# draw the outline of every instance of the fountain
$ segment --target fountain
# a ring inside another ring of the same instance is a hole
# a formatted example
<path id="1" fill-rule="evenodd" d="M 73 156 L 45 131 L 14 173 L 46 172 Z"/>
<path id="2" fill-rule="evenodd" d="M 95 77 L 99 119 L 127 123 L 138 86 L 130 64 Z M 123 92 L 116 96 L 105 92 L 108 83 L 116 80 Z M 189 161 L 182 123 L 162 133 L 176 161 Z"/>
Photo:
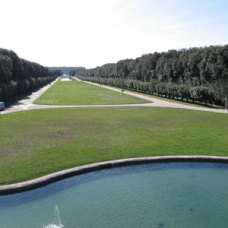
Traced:
<path id="1" fill-rule="evenodd" d="M 54 213 L 54 219 L 52 224 L 45 225 L 43 228 L 63 228 L 64 226 L 61 222 L 59 209 L 58 206 L 55 206 Z"/>
<path id="2" fill-rule="evenodd" d="M 227 195 L 228 183 L 227 179 L 228 173 L 228 164 L 208 162 L 172 162 L 164 163 L 160 162 L 155 164 L 145 164 L 114 168 L 101 170 L 68 178 L 34 190 L 16 194 L 0 196 L 0 227 L 9 228 L 15 227 L 32 228 L 74 228 L 97 227 L 101 228 L 114 227 L 137 228 L 137 227 L 172 228 L 182 228 L 203 227 L 212 228 L 216 227 L 223 228 L 227 228 L 228 220 L 227 216 L 228 206 L 228 193 Z"/>

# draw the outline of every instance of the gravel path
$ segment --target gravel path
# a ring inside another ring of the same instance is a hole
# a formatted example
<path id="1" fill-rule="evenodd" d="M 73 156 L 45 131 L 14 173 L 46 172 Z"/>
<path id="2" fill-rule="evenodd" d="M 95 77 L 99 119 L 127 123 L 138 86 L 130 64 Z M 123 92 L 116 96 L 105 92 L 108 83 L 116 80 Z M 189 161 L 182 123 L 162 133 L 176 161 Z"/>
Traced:
<path id="1" fill-rule="evenodd" d="M 100 85 L 96 83 L 86 82 L 87 83 L 109 89 L 129 95 L 147 100 L 148 102 L 149 103 L 139 104 L 133 104 L 101 105 L 39 105 L 33 104 L 34 101 L 45 92 L 48 88 L 55 83 L 55 81 L 50 84 L 31 94 L 30 96 L 26 97 L 20 101 L 5 110 L 5 111 L 1 112 L 1 114 L 5 114 L 10 113 L 27 110 L 41 109 L 60 108 L 80 108 L 101 107 L 130 107 L 134 106 L 145 107 L 165 107 L 174 108 L 185 109 L 202 111 L 206 111 L 218 113 L 224 113 L 228 114 L 228 110 L 226 109 L 220 109 L 212 108 L 200 107 L 184 104 L 177 103 L 156 98 L 132 92 L 126 91 L 122 92 L 122 90 L 108 86 L 102 85 Z M 76 80 L 80 81 L 79 79 Z"/>

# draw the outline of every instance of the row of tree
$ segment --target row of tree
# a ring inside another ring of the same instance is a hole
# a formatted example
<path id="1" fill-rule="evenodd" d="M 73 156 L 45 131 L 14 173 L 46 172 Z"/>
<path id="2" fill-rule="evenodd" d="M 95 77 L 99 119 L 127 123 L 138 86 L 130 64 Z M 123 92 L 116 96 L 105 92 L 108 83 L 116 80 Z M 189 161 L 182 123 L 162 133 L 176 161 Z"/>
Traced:
<path id="1" fill-rule="evenodd" d="M 148 54 L 138 58 L 122 60 L 114 64 L 108 64 L 92 69 L 83 70 L 77 73 L 81 79 L 97 82 L 103 84 L 107 84 L 124 88 L 127 88 L 147 93 L 160 95 L 172 98 L 177 98 L 214 104 L 223 105 L 228 109 L 228 45 L 223 46 L 215 46 L 200 48 L 195 48 L 176 50 L 171 50 L 167 52 Z"/>
<path id="2" fill-rule="evenodd" d="M 47 68 L 40 65 L 39 64 L 22 59 L 17 56 L 16 53 L 10 50 L 0 49 L 0 101 L 4 101 L 16 95 L 23 94 L 34 89 L 42 86 L 50 82 L 56 78 L 55 72 L 50 72 Z"/>

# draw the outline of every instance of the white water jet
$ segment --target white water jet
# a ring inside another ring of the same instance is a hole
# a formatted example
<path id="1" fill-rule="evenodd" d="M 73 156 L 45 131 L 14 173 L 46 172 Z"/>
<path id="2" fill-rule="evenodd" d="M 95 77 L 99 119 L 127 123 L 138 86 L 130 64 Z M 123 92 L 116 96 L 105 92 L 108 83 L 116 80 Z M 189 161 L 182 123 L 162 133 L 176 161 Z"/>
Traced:
<path id="1" fill-rule="evenodd" d="M 43 228 L 63 228 L 64 226 L 61 222 L 59 209 L 58 206 L 55 206 L 54 213 L 54 219 L 52 224 L 45 225 Z"/>
<path id="2" fill-rule="evenodd" d="M 54 224 L 50 224 L 44 227 L 45 228 L 62 228 L 64 226 L 60 225 L 60 226 Z"/>

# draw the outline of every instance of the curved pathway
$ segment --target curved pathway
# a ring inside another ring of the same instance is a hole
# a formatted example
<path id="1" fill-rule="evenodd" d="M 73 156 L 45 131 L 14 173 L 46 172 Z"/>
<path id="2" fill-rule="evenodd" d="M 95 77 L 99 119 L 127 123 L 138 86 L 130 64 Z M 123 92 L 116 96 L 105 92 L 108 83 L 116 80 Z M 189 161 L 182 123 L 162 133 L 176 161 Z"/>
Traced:
<path id="1" fill-rule="evenodd" d="M 50 84 L 33 93 L 29 96 L 18 102 L 5 110 L 5 111 L 1 112 L 1 114 L 5 114 L 10 113 L 27 110 L 39 109 L 62 108 L 79 108 L 102 107 L 130 107 L 134 106 L 137 107 L 163 107 L 174 108 L 185 109 L 202 111 L 206 111 L 218 113 L 224 113 L 228 114 L 228 109 L 213 108 L 209 108 L 197 106 L 178 103 L 167 101 L 157 98 L 152 97 L 150 96 L 132 92 L 126 91 L 122 92 L 122 90 L 117 88 L 114 88 L 109 86 L 101 85 L 96 83 L 88 82 L 84 81 L 84 82 L 98 86 L 118 92 L 119 92 L 132 96 L 143 99 L 148 101 L 148 103 L 138 104 L 129 104 L 95 105 L 41 105 L 33 104 L 33 102 L 47 90 L 52 85 L 57 81 L 55 81 Z M 80 81 L 80 79 L 76 78 L 76 79 Z"/>

